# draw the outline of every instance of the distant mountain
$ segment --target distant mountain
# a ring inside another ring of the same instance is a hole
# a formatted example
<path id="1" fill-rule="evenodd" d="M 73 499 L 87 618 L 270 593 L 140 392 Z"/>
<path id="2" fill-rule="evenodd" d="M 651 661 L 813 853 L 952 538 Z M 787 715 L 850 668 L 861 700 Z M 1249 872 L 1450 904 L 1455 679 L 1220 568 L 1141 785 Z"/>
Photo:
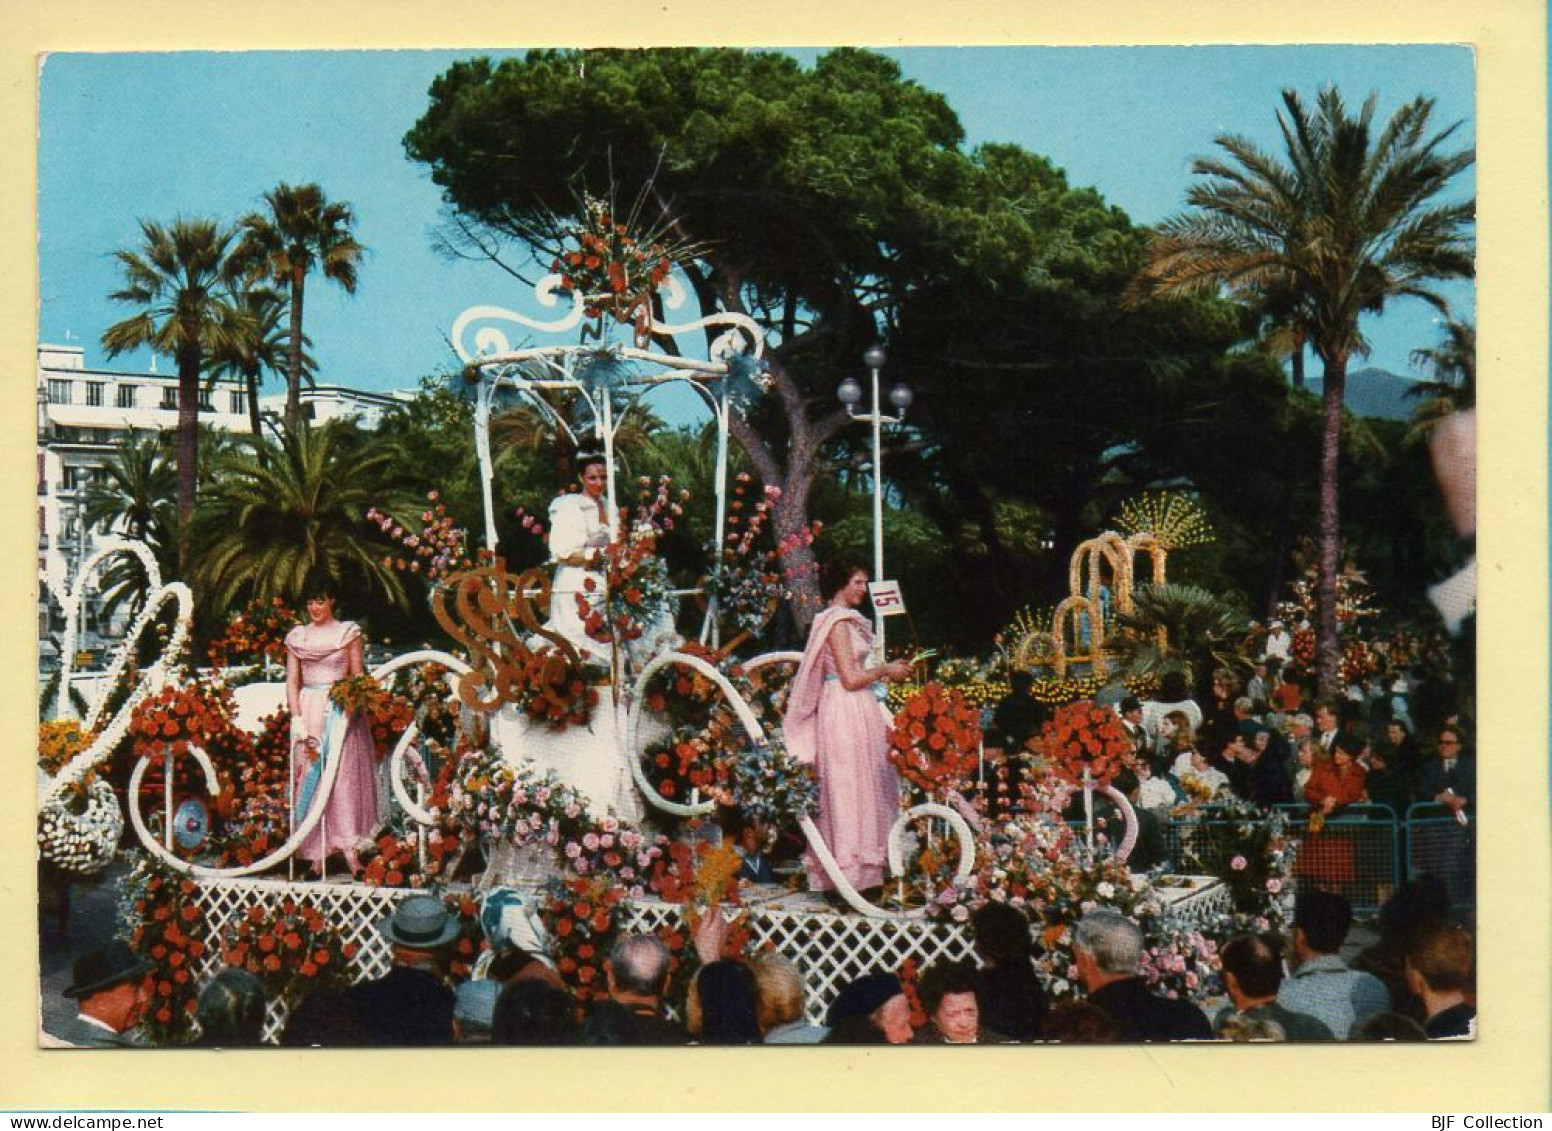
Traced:
<path id="1" fill-rule="evenodd" d="M 1416 398 L 1406 396 L 1406 391 L 1415 384 L 1415 380 L 1375 367 L 1348 372 L 1346 380 L 1345 401 L 1347 409 L 1356 415 L 1394 420 L 1406 420 L 1419 402 Z M 1318 363 L 1307 367 L 1306 386 L 1318 396 L 1323 389 Z"/>

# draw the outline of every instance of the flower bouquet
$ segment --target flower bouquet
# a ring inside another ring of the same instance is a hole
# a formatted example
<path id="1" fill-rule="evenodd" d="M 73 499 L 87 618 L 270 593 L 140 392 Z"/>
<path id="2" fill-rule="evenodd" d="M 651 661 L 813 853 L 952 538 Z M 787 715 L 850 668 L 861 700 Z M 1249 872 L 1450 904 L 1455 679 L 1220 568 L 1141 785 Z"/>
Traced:
<path id="1" fill-rule="evenodd" d="M 1053 718 L 1044 724 L 1042 752 L 1052 769 L 1075 786 L 1090 785 L 1097 790 L 1108 786 L 1119 771 L 1133 761 L 1134 753 L 1117 713 L 1090 700 L 1079 700 L 1058 709 Z"/>
<path id="2" fill-rule="evenodd" d="M 363 673 L 336 681 L 328 692 L 329 701 L 348 716 L 366 715 L 375 712 L 390 694 L 371 674 Z"/>
<path id="3" fill-rule="evenodd" d="M 207 948 L 207 929 L 203 912 L 196 901 L 197 885 L 147 857 L 141 858 L 126 877 L 117 915 L 132 951 L 153 964 L 150 982 L 151 996 L 139 1026 L 153 1045 L 180 1044 L 190 1036 L 192 1019 L 197 1007 L 198 986 L 194 973 Z"/>
<path id="4" fill-rule="evenodd" d="M 971 777 L 977 765 L 981 736 L 979 711 L 968 703 L 962 694 L 930 681 L 910 697 L 896 715 L 890 734 L 889 756 L 896 768 L 911 785 L 934 800 L 940 800 Z"/>

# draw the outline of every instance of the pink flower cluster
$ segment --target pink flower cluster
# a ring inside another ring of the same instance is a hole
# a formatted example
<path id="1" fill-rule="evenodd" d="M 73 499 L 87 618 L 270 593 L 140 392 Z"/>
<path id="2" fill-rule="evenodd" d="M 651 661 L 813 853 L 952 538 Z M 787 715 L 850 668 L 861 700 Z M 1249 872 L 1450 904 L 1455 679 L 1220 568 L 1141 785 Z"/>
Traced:
<path id="1" fill-rule="evenodd" d="M 439 492 L 433 490 L 426 495 L 430 506 L 420 514 L 421 529 L 415 533 L 387 512 L 374 507 L 368 510 L 366 517 L 393 541 L 398 543 L 408 552 L 408 556 L 386 555 L 381 562 L 385 568 L 415 573 L 423 572 L 431 580 L 470 568 L 467 531 L 457 525 L 440 500 Z"/>

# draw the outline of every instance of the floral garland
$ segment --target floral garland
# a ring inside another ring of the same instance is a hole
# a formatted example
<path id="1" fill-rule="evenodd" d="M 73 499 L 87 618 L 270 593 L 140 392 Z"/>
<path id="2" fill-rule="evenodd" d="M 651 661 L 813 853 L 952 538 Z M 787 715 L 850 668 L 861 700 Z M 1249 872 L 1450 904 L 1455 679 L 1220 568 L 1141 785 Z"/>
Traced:
<path id="1" fill-rule="evenodd" d="M 544 645 L 512 657 L 512 693 L 509 700 L 531 720 L 559 734 L 571 726 L 588 726 L 599 701 L 598 684 L 608 679 L 606 669 L 587 663 L 578 668 L 568 664 L 560 651 L 552 646 Z"/>
<path id="2" fill-rule="evenodd" d="M 408 528 L 387 512 L 374 507 L 368 510 L 366 517 L 392 541 L 400 544 L 410 557 L 387 555 L 382 560 L 382 567 L 410 573 L 423 573 L 432 582 L 473 567 L 467 529 L 458 525 L 441 501 L 439 492 L 434 490 L 427 493 L 428 508 L 420 514 L 421 529 L 417 532 Z"/>
<path id="3" fill-rule="evenodd" d="M 979 711 L 968 704 L 963 695 L 936 682 L 929 682 L 907 700 L 895 717 L 890 734 L 889 757 L 896 768 L 911 785 L 930 798 L 941 799 L 949 790 L 958 789 L 973 776 L 977 764 L 981 736 Z"/>
<path id="4" fill-rule="evenodd" d="M 350 980 L 348 962 L 356 952 L 355 944 L 342 942 L 339 930 L 308 901 L 285 897 L 277 909 L 254 905 L 229 928 L 223 940 L 223 962 L 247 970 L 258 978 L 268 1000 L 291 1004 L 321 985 L 347 985 Z"/>
<path id="5" fill-rule="evenodd" d="M 118 905 L 120 931 L 136 954 L 152 964 L 149 1001 L 139 1027 L 151 1044 L 163 1046 L 184 1043 L 192 1033 L 192 1019 L 197 1007 L 198 988 L 193 971 L 207 949 L 208 930 L 203 911 L 195 901 L 196 885 L 148 856 L 140 856 L 126 877 Z"/>
<path id="6" fill-rule="evenodd" d="M 1133 761 L 1134 752 L 1116 713 L 1089 700 L 1080 700 L 1058 709 L 1053 718 L 1044 724 L 1042 754 L 1055 771 L 1074 785 L 1084 785 L 1085 777 L 1097 790 L 1108 786 L 1118 772 Z"/>
<path id="7" fill-rule="evenodd" d="M 1288 923 L 1288 901 L 1294 891 L 1294 849 L 1288 833 L 1288 818 L 1279 810 L 1264 811 L 1245 800 L 1233 796 L 1225 801 L 1222 824 L 1215 823 L 1214 868 L 1197 867 L 1216 874 L 1229 891 L 1234 909 L 1228 927 L 1259 932 L 1284 930 Z"/>
<path id="8" fill-rule="evenodd" d="M 791 595 L 782 573 L 779 549 L 756 547 L 781 496 L 780 487 L 765 486 L 762 499 L 753 506 L 747 520 L 743 513 L 752 478 L 747 472 L 736 475 L 727 517 L 728 532 L 723 545 L 709 545 L 706 551 L 715 564 L 707 580 L 709 595 L 716 597 L 718 615 L 735 630 L 755 635 L 764 629 L 780 601 Z"/>
<path id="9" fill-rule="evenodd" d="M 96 778 L 75 792 L 66 791 L 56 796 L 38 814 L 37 841 L 41 858 L 62 870 L 85 876 L 97 875 L 106 869 L 115 857 L 124 828 L 124 818 L 112 786 L 106 781 Z"/>
<path id="10" fill-rule="evenodd" d="M 719 759 L 719 784 L 709 791 L 714 800 L 737 809 L 745 821 L 762 823 L 779 833 L 796 832 L 803 817 L 816 815 L 819 807 L 819 789 L 812 767 L 799 762 L 778 738 L 761 742 L 749 742 L 734 752 Z"/>
<path id="11" fill-rule="evenodd" d="M 236 766 L 217 765 L 223 788 L 216 802 L 217 814 L 223 818 L 211 840 L 221 867 L 246 866 L 278 849 L 289 836 L 288 784 L 290 739 L 288 711 L 281 709 L 264 716 L 247 756 Z"/>

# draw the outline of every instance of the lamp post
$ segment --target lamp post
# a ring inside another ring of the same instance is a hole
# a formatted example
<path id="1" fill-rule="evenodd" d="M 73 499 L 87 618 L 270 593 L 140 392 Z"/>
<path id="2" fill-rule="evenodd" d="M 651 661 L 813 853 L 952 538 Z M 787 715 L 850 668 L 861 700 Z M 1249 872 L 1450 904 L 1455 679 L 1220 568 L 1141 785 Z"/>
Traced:
<path id="1" fill-rule="evenodd" d="M 868 422 L 872 427 L 873 535 L 874 558 L 873 581 L 884 580 L 883 492 L 881 440 L 883 423 L 900 424 L 914 397 L 912 390 L 904 384 L 895 384 L 889 393 L 889 402 L 897 411 L 896 416 L 882 414 L 879 395 L 880 371 L 887 362 L 887 353 L 881 344 L 873 344 L 863 355 L 863 363 L 869 370 L 871 381 L 871 410 L 860 414 L 856 409 L 864 392 L 856 378 L 847 377 L 837 389 L 837 396 L 852 419 Z M 884 620 L 875 607 L 875 632 L 874 653 L 881 658 L 884 651 Z"/>

